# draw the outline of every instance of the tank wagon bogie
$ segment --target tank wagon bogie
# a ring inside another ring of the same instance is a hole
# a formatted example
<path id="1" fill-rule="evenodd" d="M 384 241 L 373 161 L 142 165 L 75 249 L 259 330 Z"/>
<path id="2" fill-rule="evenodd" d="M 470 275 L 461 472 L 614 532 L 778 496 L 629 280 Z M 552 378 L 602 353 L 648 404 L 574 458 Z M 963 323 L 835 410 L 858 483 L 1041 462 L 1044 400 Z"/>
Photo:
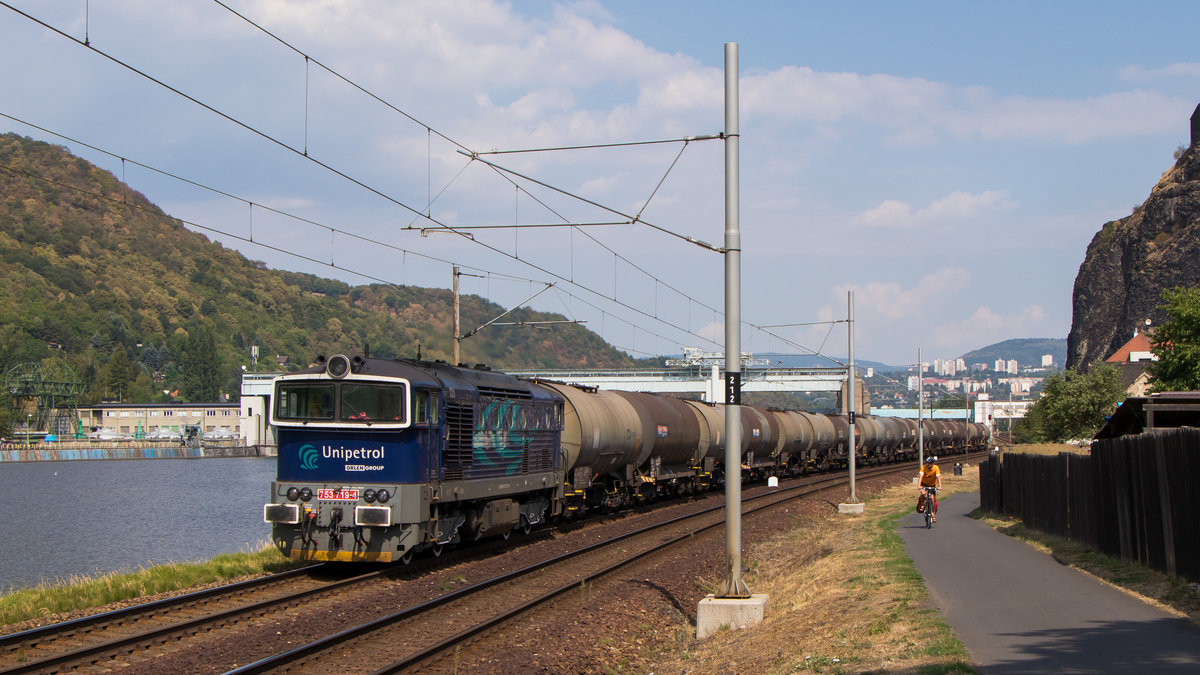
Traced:
<path id="1" fill-rule="evenodd" d="M 375 359 L 337 355 L 310 369 L 275 378 L 270 417 L 278 445 L 277 474 L 263 512 L 275 544 L 290 558 L 332 561 L 408 561 L 417 551 L 439 554 L 445 545 L 529 530 L 542 521 L 628 507 L 661 498 L 702 492 L 723 484 L 727 434 L 725 406 L 648 393 L 601 391 L 558 383 L 523 380 L 481 368 L 454 367 L 441 362 Z M 848 416 L 740 406 L 740 465 L 742 478 L 755 480 L 774 475 L 797 475 L 845 467 L 848 462 Z M 917 426 L 913 421 L 859 415 L 855 420 L 856 460 L 867 465 L 916 457 Z M 942 420 L 926 422 L 925 452 L 941 454 L 987 447 L 987 426 Z"/>

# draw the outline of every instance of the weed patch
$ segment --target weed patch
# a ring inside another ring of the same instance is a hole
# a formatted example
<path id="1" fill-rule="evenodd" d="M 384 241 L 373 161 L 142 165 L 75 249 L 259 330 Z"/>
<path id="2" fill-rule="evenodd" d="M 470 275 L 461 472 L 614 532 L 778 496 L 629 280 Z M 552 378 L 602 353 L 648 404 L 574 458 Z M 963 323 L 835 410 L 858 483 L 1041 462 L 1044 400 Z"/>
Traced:
<path id="1" fill-rule="evenodd" d="M 184 589 L 267 573 L 274 573 L 310 564 L 286 559 L 273 545 L 263 544 L 258 551 L 218 555 L 210 561 L 199 563 L 175 563 L 149 567 L 130 573 L 112 573 L 94 577 L 75 577 L 50 583 L 43 583 L 31 588 L 15 590 L 0 596 L 0 626 L 40 620 L 45 624 L 51 616 L 83 612 L 115 603 L 175 592 Z"/>

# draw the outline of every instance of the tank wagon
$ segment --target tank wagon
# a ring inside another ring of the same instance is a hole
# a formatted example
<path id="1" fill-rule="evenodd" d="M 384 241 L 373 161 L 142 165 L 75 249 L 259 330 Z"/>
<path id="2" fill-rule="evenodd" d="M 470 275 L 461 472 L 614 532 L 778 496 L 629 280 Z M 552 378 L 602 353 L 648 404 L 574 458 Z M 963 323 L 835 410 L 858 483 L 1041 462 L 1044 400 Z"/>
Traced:
<path id="1" fill-rule="evenodd" d="M 661 497 L 693 494 L 724 485 L 725 406 L 639 392 L 607 391 L 516 378 L 485 369 L 414 360 L 392 360 L 336 355 L 307 370 L 280 376 L 274 382 L 270 417 L 278 444 L 277 470 L 264 511 L 275 544 L 290 558 L 329 561 L 408 561 L 418 552 L 439 555 L 446 545 L 529 530 L 544 521 L 645 503 Z M 741 406 L 741 471 L 746 481 L 844 468 L 849 458 L 847 416 Z M 916 421 L 860 416 L 855 419 L 857 459 L 863 463 L 883 463 L 916 457 Z M 927 422 L 925 446 L 929 453 L 948 454 L 987 447 L 986 426 L 956 421 Z"/>

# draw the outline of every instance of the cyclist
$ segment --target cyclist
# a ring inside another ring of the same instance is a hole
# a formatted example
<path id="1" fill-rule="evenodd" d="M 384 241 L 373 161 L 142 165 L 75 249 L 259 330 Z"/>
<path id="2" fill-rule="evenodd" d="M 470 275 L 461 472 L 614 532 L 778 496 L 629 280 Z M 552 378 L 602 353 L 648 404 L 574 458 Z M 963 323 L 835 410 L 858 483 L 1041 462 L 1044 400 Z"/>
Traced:
<path id="1" fill-rule="evenodd" d="M 918 511 L 926 495 L 932 502 L 933 521 L 936 522 L 936 516 L 938 505 L 936 493 L 941 487 L 941 477 L 940 470 L 936 463 L 937 458 L 933 456 L 927 456 L 919 475 L 919 482 L 920 496 L 918 500 Z"/>

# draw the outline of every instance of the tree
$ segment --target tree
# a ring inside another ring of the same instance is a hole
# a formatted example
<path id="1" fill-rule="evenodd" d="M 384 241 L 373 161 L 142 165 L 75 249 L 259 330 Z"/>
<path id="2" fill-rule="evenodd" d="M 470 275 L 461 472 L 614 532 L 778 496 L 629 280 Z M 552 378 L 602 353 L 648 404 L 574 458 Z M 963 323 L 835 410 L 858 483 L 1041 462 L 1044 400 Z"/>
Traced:
<path id="1" fill-rule="evenodd" d="M 1011 439 L 1014 444 L 1039 443 L 1048 440 L 1045 431 L 1045 418 L 1044 409 L 1035 404 L 1028 409 L 1025 416 L 1012 421 L 1011 432 Z"/>
<path id="2" fill-rule="evenodd" d="M 1200 289 L 1178 287 L 1163 291 L 1161 296 L 1164 302 L 1159 308 L 1166 312 L 1167 320 L 1156 327 L 1149 337 L 1153 353 L 1158 357 L 1158 361 L 1150 363 L 1148 370 L 1151 376 L 1153 391 L 1191 391 L 1200 390 Z"/>
<path id="3" fill-rule="evenodd" d="M 138 373 L 137 368 L 130 362 L 123 346 L 118 345 L 105 367 L 104 384 L 106 395 L 120 401 L 126 400 L 130 391 L 130 387 Z"/>
<path id="4" fill-rule="evenodd" d="M 1046 378 L 1042 397 L 1035 402 L 1026 418 L 1014 431 L 1014 435 L 1027 442 L 1050 441 L 1054 442 L 1093 437 L 1126 395 L 1118 369 L 1106 363 L 1097 363 L 1086 373 L 1067 371 L 1053 374 Z"/>
<path id="5" fill-rule="evenodd" d="M 214 333 L 211 327 L 202 324 L 192 329 L 187 338 L 178 359 L 182 391 L 186 400 L 193 402 L 214 402 L 218 401 L 224 379 L 222 367 Z"/>

